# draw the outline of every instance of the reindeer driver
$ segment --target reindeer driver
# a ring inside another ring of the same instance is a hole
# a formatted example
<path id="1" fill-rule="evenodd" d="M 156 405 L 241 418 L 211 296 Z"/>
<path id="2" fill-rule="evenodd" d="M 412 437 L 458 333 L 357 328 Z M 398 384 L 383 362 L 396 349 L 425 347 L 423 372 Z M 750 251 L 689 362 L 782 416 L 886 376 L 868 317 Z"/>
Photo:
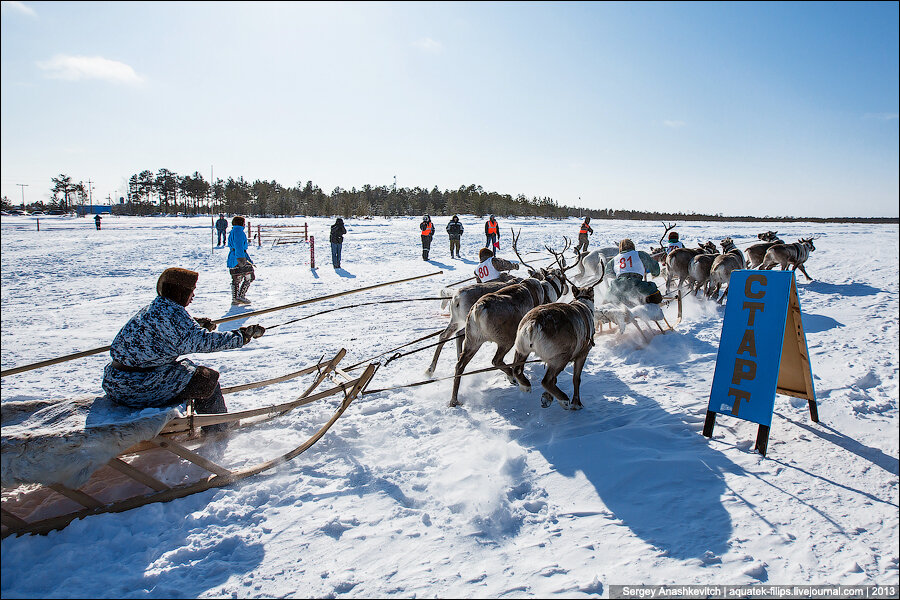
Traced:
<path id="1" fill-rule="evenodd" d="M 490 248 L 481 248 L 479 255 L 479 259 L 480 263 L 477 267 L 474 272 L 478 283 L 482 283 L 495 280 L 506 281 L 513 279 L 513 277 L 502 271 L 518 270 L 520 264 L 497 257 Z"/>
<path id="2" fill-rule="evenodd" d="M 607 271 L 612 270 L 617 277 L 610 281 L 608 291 L 608 300 L 633 307 L 643 304 L 659 304 L 662 300 L 662 296 L 654 282 L 644 280 L 647 270 L 646 265 L 651 265 L 651 272 L 654 276 L 659 274 L 659 265 L 647 253 L 636 250 L 632 239 L 625 238 L 619 244 L 619 253 L 610 260 Z M 656 272 L 652 273 L 652 265 L 656 266 Z"/>

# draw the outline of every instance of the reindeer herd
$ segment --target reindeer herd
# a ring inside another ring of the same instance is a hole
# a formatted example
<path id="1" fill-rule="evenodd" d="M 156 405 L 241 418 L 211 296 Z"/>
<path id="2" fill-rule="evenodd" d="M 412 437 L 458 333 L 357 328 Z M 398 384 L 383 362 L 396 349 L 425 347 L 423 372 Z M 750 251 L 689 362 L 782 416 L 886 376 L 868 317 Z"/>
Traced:
<path id="1" fill-rule="evenodd" d="M 433 374 L 444 343 L 456 336 L 457 357 L 450 406 L 459 406 L 460 380 L 466 367 L 486 341 L 497 345 L 492 364 L 506 375 L 511 383 L 530 393 L 531 385 L 524 373 L 524 364 L 533 353 L 547 368 L 541 384 L 544 389 L 541 400 L 542 407 L 549 407 L 555 398 L 563 408 L 575 410 L 583 407 L 580 398 L 581 373 L 596 334 L 606 324 L 616 324 L 619 336 L 630 323 L 647 338 L 638 323 L 641 319 L 648 323 L 665 319 L 658 304 L 629 305 L 614 301 L 600 289 L 600 302 L 595 306 L 595 288 L 605 280 L 607 262 L 618 253 L 618 248 L 604 248 L 578 254 L 577 262 L 567 267 L 564 255 L 572 243 L 566 238 L 562 252 L 545 246 L 555 260 L 551 268 L 535 268 L 524 261 L 517 248 L 518 236 L 513 232 L 513 250 L 528 272 L 528 277 L 502 282 L 494 281 L 465 286 L 445 295 L 443 307 L 450 309 L 450 322 L 441 334 L 431 363 L 426 372 L 429 377 Z M 652 249 L 646 260 L 659 262 L 666 270 L 666 295 L 676 280 L 678 295 L 686 283 L 690 293 L 696 295 L 703 289 L 706 297 L 721 303 L 727 298 L 729 277 L 734 270 L 749 268 L 772 269 L 776 265 L 798 269 L 812 282 L 803 265 L 814 248 L 812 236 L 787 245 L 773 230 L 757 235 L 761 242 L 741 251 L 730 236 L 720 240 L 721 254 L 711 240 L 695 248 L 679 248 L 667 253 L 660 248 Z M 570 399 L 557 385 L 557 377 L 569 363 L 573 363 L 573 394 Z M 511 349 L 515 350 L 513 364 L 506 364 L 503 359 Z M 559 302 L 570 291 L 573 299 L 567 303 Z M 647 263 L 646 270 L 654 274 L 660 270 Z M 666 233 L 674 227 L 665 224 Z"/>

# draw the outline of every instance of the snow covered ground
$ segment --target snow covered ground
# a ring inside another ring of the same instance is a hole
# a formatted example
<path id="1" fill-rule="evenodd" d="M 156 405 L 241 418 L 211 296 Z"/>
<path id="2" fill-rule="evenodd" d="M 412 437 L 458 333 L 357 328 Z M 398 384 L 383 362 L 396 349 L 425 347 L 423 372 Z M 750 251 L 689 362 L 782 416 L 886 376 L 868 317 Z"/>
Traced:
<path id="1" fill-rule="evenodd" d="M 821 422 L 811 423 L 805 401 L 777 395 L 767 458 L 753 451 L 756 425 L 720 415 L 712 441 L 701 435 L 725 307 L 689 297 L 678 332 L 657 336 L 644 348 L 633 329 L 622 339 L 600 335 L 584 369 L 581 412 L 539 407 L 541 365 L 526 366 L 535 389 L 526 395 L 495 371 L 463 378 L 460 408 L 448 408 L 452 380 L 362 396 L 313 449 L 269 474 L 226 488 L 122 513 L 91 517 L 46 535 L 2 540 L 2 597 L 154 598 L 159 597 L 598 597 L 617 584 L 898 584 L 898 249 L 897 225 L 699 222 L 678 224 L 686 245 L 730 236 L 744 248 L 763 230 L 777 230 L 786 241 L 817 235 L 807 270 L 816 280 L 797 279 Z M 39 233 L 32 217 L 2 216 L 2 369 L 107 345 L 130 316 L 153 299 L 158 273 L 172 265 L 201 272 L 192 315 L 220 318 L 233 313 L 223 248 L 211 249 L 210 218 L 104 217 L 102 232 L 88 218 L 42 217 Z M 251 250 L 259 276 L 248 292 L 254 310 L 441 270 L 440 275 L 265 315 L 251 321 L 270 326 L 330 308 L 379 300 L 436 296 L 443 286 L 471 276 L 483 238 L 483 219 L 464 215 L 463 260 L 451 259 L 441 216 L 429 263 L 422 262 L 417 218 L 348 219 L 341 271 L 332 269 L 327 241 L 330 219 L 251 219 L 251 223 L 308 223 L 317 243 L 316 270 L 310 270 L 307 246 L 289 245 Z M 225 386 L 281 375 L 347 348 L 347 366 L 444 327 L 438 301 L 385 304 L 337 311 L 279 327 L 241 349 L 193 357 L 219 371 Z M 107 353 L 3 378 L 2 401 L 98 394 Z M 285 421 L 229 442 L 229 451 L 258 454 L 307 436 L 335 410 L 331 400 L 313 404 Z M 503 256 L 511 259 L 509 227 L 521 228 L 520 251 L 538 251 L 576 235 L 579 220 L 501 219 Z M 645 250 L 663 233 L 659 222 L 596 221 L 590 248 L 605 247 L 628 235 Z M 422 381 L 432 349 L 394 360 L 377 371 L 372 390 Z M 305 385 L 304 379 L 227 396 L 230 409 L 248 408 L 294 398 Z M 434 377 L 452 375 L 455 349 L 447 345 Z M 489 367 L 493 346 L 481 350 L 467 370 Z M 562 390 L 571 391 L 571 366 L 559 377 Z"/>

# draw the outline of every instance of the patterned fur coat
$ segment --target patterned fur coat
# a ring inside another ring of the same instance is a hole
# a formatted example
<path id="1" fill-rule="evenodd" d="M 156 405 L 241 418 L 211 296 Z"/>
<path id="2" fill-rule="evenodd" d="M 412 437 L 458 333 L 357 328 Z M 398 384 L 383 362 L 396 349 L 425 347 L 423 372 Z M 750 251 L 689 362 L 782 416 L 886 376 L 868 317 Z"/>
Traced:
<path id="1" fill-rule="evenodd" d="M 135 408 L 161 407 L 171 405 L 174 398 L 187 386 L 197 367 L 191 360 L 177 358 L 185 354 L 212 352 L 242 347 L 244 338 L 238 331 L 210 332 L 199 325 L 181 305 L 159 295 L 150 305 L 142 309 L 126 323 L 113 340 L 110 350 L 111 358 L 124 365 L 149 370 L 133 372 L 115 369 L 110 362 L 105 368 L 102 387 L 107 396 L 116 403 Z"/>

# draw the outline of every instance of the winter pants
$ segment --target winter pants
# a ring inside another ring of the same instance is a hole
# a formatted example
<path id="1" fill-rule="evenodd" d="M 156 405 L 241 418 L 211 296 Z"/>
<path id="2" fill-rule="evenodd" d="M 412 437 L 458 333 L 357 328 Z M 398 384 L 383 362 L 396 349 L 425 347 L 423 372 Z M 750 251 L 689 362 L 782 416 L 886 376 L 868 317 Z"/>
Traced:
<path id="1" fill-rule="evenodd" d="M 455 257 L 460 258 L 460 239 L 450 239 L 450 246 L 451 258 Z"/>
<path id="2" fill-rule="evenodd" d="M 422 237 L 423 260 L 427 261 L 429 256 L 431 242 L 433 236 L 427 236 L 423 235 Z"/>
<path id="3" fill-rule="evenodd" d="M 589 242 L 588 238 L 588 234 L 582 234 L 580 233 L 578 237 L 578 243 L 575 248 L 576 255 L 583 252 L 587 252 Z"/>
<path id="4" fill-rule="evenodd" d="M 341 256 L 342 244 L 332 242 L 331 245 L 332 262 L 334 268 L 340 268 L 341 264 Z"/>
<path id="5" fill-rule="evenodd" d="M 246 294 L 250 284 L 255 278 L 254 268 L 251 264 L 235 267 L 229 270 L 232 276 L 232 292 L 233 302 L 240 299 L 246 299 Z"/>
<path id="6" fill-rule="evenodd" d="M 217 246 L 224 246 L 226 242 L 227 237 L 226 232 L 225 230 L 217 230 L 218 235 L 217 240 Z"/>
<path id="7" fill-rule="evenodd" d="M 486 243 L 485 247 L 491 249 L 495 246 L 499 247 L 499 238 L 498 234 L 494 233 L 495 234 L 486 234 Z"/>

